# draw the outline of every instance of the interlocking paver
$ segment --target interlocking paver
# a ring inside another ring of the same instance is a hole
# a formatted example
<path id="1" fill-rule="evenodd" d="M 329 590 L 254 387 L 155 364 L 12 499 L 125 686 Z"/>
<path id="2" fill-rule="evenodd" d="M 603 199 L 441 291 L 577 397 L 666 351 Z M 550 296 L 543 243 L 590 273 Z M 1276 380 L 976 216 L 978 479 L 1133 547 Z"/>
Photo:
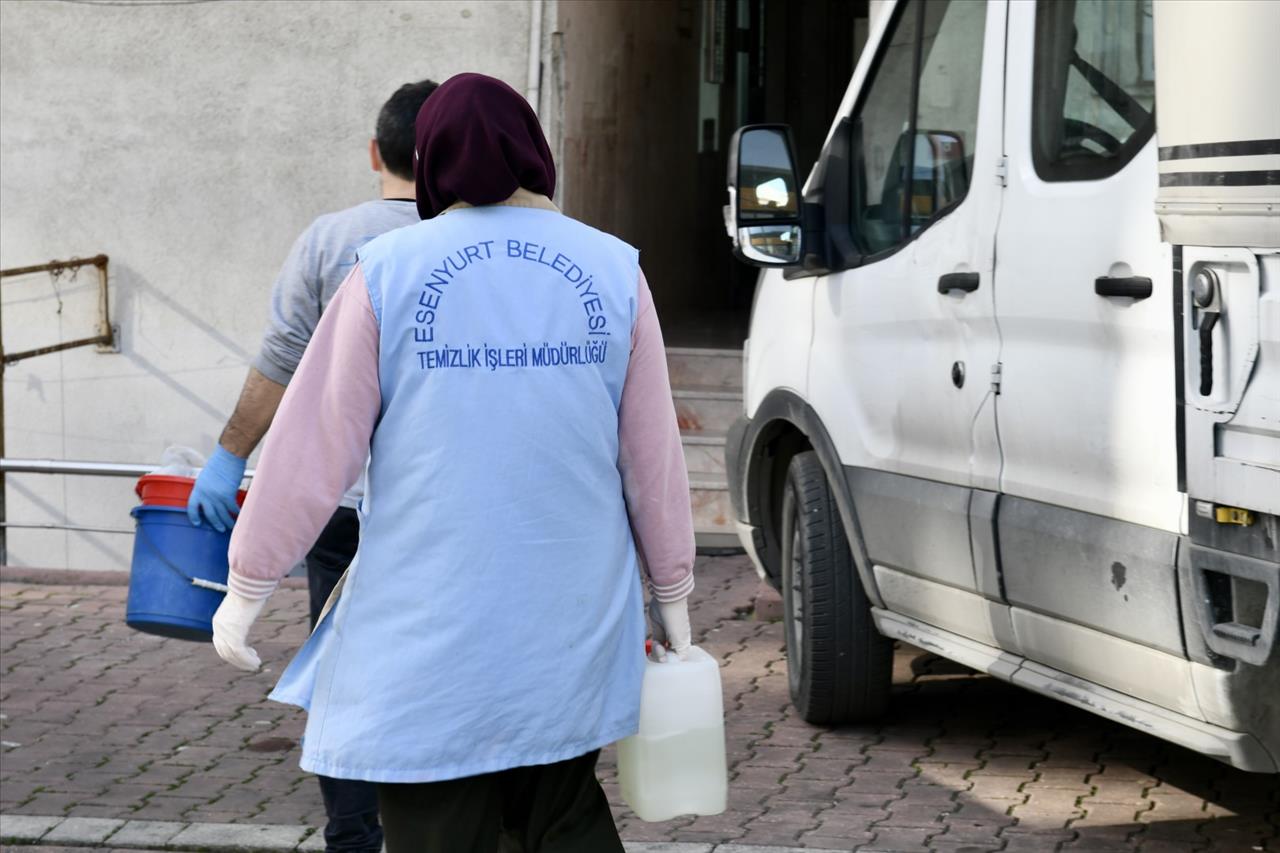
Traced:
<path id="1" fill-rule="evenodd" d="M 748 618 L 757 580 L 744 558 L 702 558 L 690 615 L 699 645 L 721 659 L 731 784 L 727 813 L 645 825 L 620 802 L 613 750 L 603 752 L 599 768 L 624 836 L 634 842 L 706 845 L 721 843 L 798 845 L 839 850 L 980 850 L 1002 845 L 1004 853 L 1055 850 L 1280 850 L 1280 787 L 1275 778 L 1243 774 L 1203 757 L 986 677 L 907 646 L 895 654 L 893 704 L 883 720 L 856 725 L 812 726 L 799 719 L 788 698 L 782 625 Z M 6 820 L 39 817 L 47 823 L 71 816 L 125 820 L 119 847 L 144 842 L 125 834 L 138 820 L 316 827 L 324 820 L 317 785 L 296 766 L 304 715 L 264 699 L 283 665 L 305 637 L 305 590 L 285 587 L 273 597 L 253 638 L 268 671 L 246 677 L 219 662 L 209 647 L 136 634 L 122 623 L 125 588 L 2 583 L 0 587 L 0 740 L 21 744 L 0 756 L 0 808 Z M 249 747 L 278 738 L 286 751 L 261 753 Z"/>
<path id="2" fill-rule="evenodd" d="M 834 802 L 836 793 L 840 786 L 840 782 L 829 780 L 810 780 L 788 777 L 782 785 L 777 795 L 772 798 L 776 802 L 780 801 L 808 803 Z"/>
<path id="3" fill-rule="evenodd" d="M 771 747 L 757 745 L 751 748 L 750 765 L 758 767 L 779 767 L 791 769 L 797 765 L 804 755 L 808 754 L 810 750 L 792 747 Z"/>
<path id="4" fill-rule="evenodd" d="M 988 758 L 984 758 L 982 766 L 974 771 L 972 775 L 976 777 L 1011 777 L 1027 781 L 1034 781 L 1036 773 L 1032 768 L 1033 760 L 1026 756 L 995 756 Z"/>
<path id="5" fill-rule="evenodd" d="M 1023 800 L 1031 794 L 1025 788 L 1029 783 L 1020 777 L 998 776 L 979 776 L 975 773 L 965 776 L 966 790 L 976 798 L 987 800 Z"/>
<path id="6" fill-rule="evenodd" d="M 867 760 L 857 768 L 861 772 L 886 773 L 896 773 L 903 777 L 915 775 L 915 765 L 919 756 L 915 750 L 905 751 L 892 751 L 871 747 L 866 750 Z"/>
<path id="7" fill-rule="evenodd" d="M 1034 815 L 1060 815 L 1077 818 L 1084 809 L 1079 803 L 1081 795 L 1074 791 L 1062 789 L 1047 789 L 1028 791 L 1024 802 L 1011 805 L 1012 813 L 1016 816 L 1024 818 Z M 1130 813 L 1130 818 L 1136 810 L 1136 806 Z"/>
<path id="8" fill-rule="evenodd" d="M 1003 816 L 994 816 L 979 820 L 975 820 L 953 817 L 945 819 L 946 830 L 943 835 L 937 836 L 935 840 L 959 841 L 971 840 L 977 843 L 995 843 L 1001 831 L 1015 823 L 1015 818 Z"/>
<path id="9" fill-rule="evenodd" d="M 914 784 L 932 784 L 945 785 L 960 790 L 969 790 L 975 783 L 970 774 L 978 767 L 977 763 L 967 764 L 938 764 L 923 760 L 917 763 L 919 774 L 916 778 L 905 782 L 903 787 L 908 787 Z M 1009 784 L 1008 780 L 989 777 L 984 782 L 1002 785 Z"/>
<path id="10" fill-rule="evenodd" d="M 970 840 L 950 840 L 943 836 L 937 836 L 929 839 L 929 848 L 932 853 L 994 853 L 1002 848 L 998 842 L 981 843 Z"/>
<path id="11" fill-rule="evenodd" d="M 831 759 L 823 758 L 820 753 L 804 759 L 794 773 L 790 774 L 788 778 L 795 779 L 833 780 L 846 785 L 850 780 L 852 768 L 856 766 L 858 762 L 848 759 Z"/>
<path id="12" fill-rule="evenodd" d="M 806 849 L 807 853 L 820 853 L 819 849 L 834 853 L 848 853 L 869 842 L 873 836 L 869 834 L 830 836 L 817 832 L 801 834 L 798 842 Z"/>
<path id="13" fill-rule="evenodd" d="M 818 813 L 816 817 L 817 824 L 810 832 L 831 836 L 849 836 L 874 833 L 877 824 L 884 816 L 877 813 L 853 814 L 832 809 Z"/>
<path id="14" fill-rule="evenodd" d="M 875 814 L 888 815 L 887 807 L 890 803 L 895 802 L 898 798 L 899 791 L 860 792 L 847 789 L 843 789 L 837 792 L 834 799 L 837 805 L 837 812 L 843 814 Z"/>
<path id="15" fill-rule="evenodd" d="M 1142 841 L 1139 848 L 1143 853 L 1195 853 L 1202 848 L 1200 843 L 1193 842 L 1183 843 L 1158 840 Z"/>
<path id="16" fill-rule="evenodd" d="M 697 836 L 713 836 L 720 841 L 734 840 L 746 834 L 743 824 L 758 817 L 763 811 L 763 807 L 757 810 L 735 811 L 719 815 L 696 817 L 678 831 L 680 837 L 685 839 Z"/>
<path id="17" fill-rule="evenodd" d="M 935 828 L 917 828 L 895 827 L 879 829 L 875 832 L 873 839 L 869 846 L 876 851 L 911 851 L 928 849 L 927 841 L 931 837 L 940 833 L 942 829 L 941 825 Z"/>
<path id="18" fill-rule="evenodd" d="M 1108 827 L 1123 826 L 1131 826 L 1139 829 L 1138 818 L 1139 813 L 1148 811 L 1149 804 L 1138 804 L 1128 803 L 1122 804 L 1106 803 L 1087 806 L 1081 806 L 1085 813 L 1082 817 L 1076 819 L 1072 824 L 1073 828 L 1079 829 L 1086 826 L 1104 826 Z"/>
<path id="19" fill-rule="evenodd" d="M 1016 823 L 1006 827 L 1000 831 L 999 836 L 1010 843 L 1027 839 L 1033 839 L 1033 843 L 1040 845 L 1042 849 L 1051 849 L 1054 845 L 1075 839 L 1077 833 L 1065 827 L 1063 821 L 1056 822 L 1051 819 L 1043 819 L 1042 821 L 1018 819 Z"/>
<path id="20" fill-rule="evenodd" d="M 759 787 L 777 789 L 781 787 L 782 779 L 787 776 L 787 769 L 774 766 L 764 766 L 760 767 L 743 763 L 738 765 L 736 769 L 731 773 L 731 784 L 746 787 Z"/>
<path id="21" fill-rule="evenodd" d="M 806 724 L 796 724 L 788 721 L 784 721 L 771 727 L 764 739 L 760 741 L 760 746 L 800 747 L 811 752 L 817 749 L 819 745 L 816 740 L 814 728 Z"/>
<path id="22" fill-rule="evenodd" d="M 956 805 L 958 792 L 950 786 L 929 784 L 903 785 L 901 798 L 895 803 L 896 806 L 909 805 L 934 805 L 945 808 L 952 808 Z"/>

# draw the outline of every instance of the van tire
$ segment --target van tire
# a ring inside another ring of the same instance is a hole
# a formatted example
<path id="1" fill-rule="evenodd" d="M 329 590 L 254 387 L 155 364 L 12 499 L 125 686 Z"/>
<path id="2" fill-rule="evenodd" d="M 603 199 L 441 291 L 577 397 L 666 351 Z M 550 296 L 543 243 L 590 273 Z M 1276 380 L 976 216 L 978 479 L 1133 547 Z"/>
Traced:
<path id="1" fill-rule="evenodd" d="M 816 453 L 810 451 L 797 454 L 789 464 L 782 502 L 781 533 L 782 593 L 790 695 L 802 719 L 815 724 L 855 722 L 877 717 L 887 709 L 892 678 L 893 643 L 878 632 L 871 617 L 870 604 L 855 568 L 847 536 L 827 478 Z"/>

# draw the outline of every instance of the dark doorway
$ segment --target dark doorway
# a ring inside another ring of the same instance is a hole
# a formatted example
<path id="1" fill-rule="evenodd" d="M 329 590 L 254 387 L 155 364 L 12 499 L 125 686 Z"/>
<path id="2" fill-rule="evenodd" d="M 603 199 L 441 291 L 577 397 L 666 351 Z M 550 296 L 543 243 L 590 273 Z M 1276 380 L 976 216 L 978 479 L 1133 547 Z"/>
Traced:
<path id="1" fill-rule="evenodd" d="M 738 125 L 763 122 L 786 122 L 793 128 L 802 180 L 816 159 L 849 80 L 860 40 L 865 37 L 869 0 L 560 0 L 555 57 L 561 82 L 564 191 L 560 198 L 566 212 L 637 245 L 670 346 L 740 348 L 746 333 L 757 270 L 732 258 L 723 219 L 728 145 Z"/>

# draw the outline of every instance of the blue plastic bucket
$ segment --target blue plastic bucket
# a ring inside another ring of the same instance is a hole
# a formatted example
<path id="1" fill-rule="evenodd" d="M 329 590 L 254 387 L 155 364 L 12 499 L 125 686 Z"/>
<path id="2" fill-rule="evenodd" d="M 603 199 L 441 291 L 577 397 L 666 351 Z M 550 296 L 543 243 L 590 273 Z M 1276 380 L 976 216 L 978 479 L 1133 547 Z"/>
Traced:
<path id="1" fill-rule="evenodd" d="M 130 512 L 137 521 L 126 613 L 126 623 L 135 630 L 172 638 L 208 642 L 212 637 L 212 616 L 223 599 L 229 570 L 227 555 L 231 532 L 219 532 L 207 526 L 195 527 L 189 522 L 185 508 L 142 504 Z"/>

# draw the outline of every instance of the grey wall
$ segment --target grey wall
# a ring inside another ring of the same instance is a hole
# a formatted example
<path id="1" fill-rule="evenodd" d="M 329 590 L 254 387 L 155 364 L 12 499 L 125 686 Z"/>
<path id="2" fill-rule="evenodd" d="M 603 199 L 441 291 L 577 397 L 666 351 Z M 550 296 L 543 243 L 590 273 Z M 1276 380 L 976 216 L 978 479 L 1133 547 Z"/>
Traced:
<path id="1" fill-rule="evenodd" d="M 150 462 L 172 443 L 209 452 L 233 404 L 265 320 L 269 285 L 294 238 L 316 215 L 377 196 L 377 178 L 369 171 L 366 148 L 378 107 L 400 82 L 473 70 L 494 74 L 525 91 L 530 7 L 527 0 L 403 2 L 272 2 L 100 5 L 65 2 L 0 2 L 0 266 L 11 267 L 103 252 L 110 256 L 111 311 L 123 334 L 120 354 L 99 354 L 92 347 L 33 359 L 8 368 L 4 383 L 8 456 Z M 47 274 L 3 280 L 3 343 L 9 352 L 94 334 L 94 278 L 90 269 L 54 288 Z M 7 492 L 9 522 L 129 528 L 133 484 L 125 480 L 11 474 Z M 10 564 L 114 570 L 128 566 L 130 535 L 12 530 L 8 537 Z"/>

